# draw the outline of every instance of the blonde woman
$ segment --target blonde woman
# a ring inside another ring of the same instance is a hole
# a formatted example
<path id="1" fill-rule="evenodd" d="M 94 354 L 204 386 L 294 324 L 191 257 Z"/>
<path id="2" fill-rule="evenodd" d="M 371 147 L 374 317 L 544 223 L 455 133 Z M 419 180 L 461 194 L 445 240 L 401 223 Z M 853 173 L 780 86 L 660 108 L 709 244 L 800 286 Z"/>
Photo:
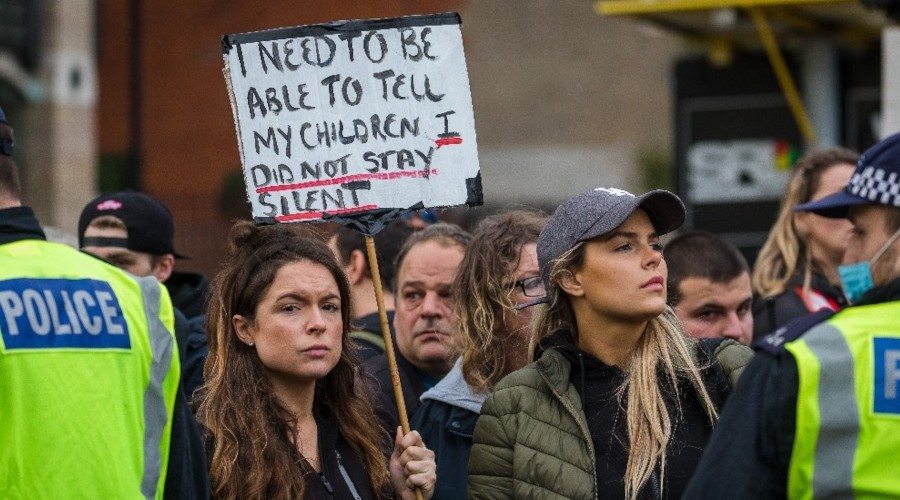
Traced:
<path id="1" fill-rule="evenodd" d="M 858 153 L 842 148 L 830 148 L 806 154 L 796 164 L 787 185 L 778 216 L 755 262 L 751 279 L 755 297 L 753 308 L 754 322 L 754 340 L 764 336 L 793 319 L 823 309 L 837 310 L 845 305 L 837 270 L 851 233 L 851 224 L 845 219 L 831 219 L 809 212 L 794 212 L 796 205 L 818 200 L 841 190 L 848 182 L 858 160 Z"/>
<path id="2" fill-rule="evenodd" d="M 534 313 L 532 345 L 536 361 L 504 378 L 485 401 L 474 434 L 469 466 L 469 498 L 679 498 L 695 467 L 717 418 L 719 408 L 730 389 L 731 381 L 750 358 L 750 350 L 730 339 L 706 339 L 699 344 L 683 335 L 671 310 L 666 306 L 666 266 L 661 253 L 660 236 L 679 227 L 684 218 L 684 206 L 676 196 L 666 191 L 653 191 L 638 197 L 619 189 L 599 188 L 575 196 L 559 207 L 539 235 L 537 248 L 539 265 L 547 293 Z"/>

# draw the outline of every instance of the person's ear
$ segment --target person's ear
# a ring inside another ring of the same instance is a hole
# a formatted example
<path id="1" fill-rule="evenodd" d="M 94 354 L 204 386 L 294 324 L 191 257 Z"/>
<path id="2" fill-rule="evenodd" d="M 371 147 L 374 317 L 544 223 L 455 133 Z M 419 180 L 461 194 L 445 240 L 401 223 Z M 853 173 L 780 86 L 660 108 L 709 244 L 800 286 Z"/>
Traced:
<path id="1" fill-rule="evenodd" d="M 349 257 L 347 265 L 345 269 L 349 283 L 353 285 L 357 284 L 370 276 L 368 263 L 366 254 L 358 249 L 352 251 Z"/>
<path id="2" fill-rule="evenodd" d="M 561 290 L 571 296 L 579 297 L 585 294 L 584 288 L 580 281 L 576 273 L 572 273 L 571 271 L 565 270 L 558 274 L 556 278 L 557 283 Z"/>
<path id="3" fill-rule="evenodd" d="M 233 327 L 239 339 L 244 343 L 250 346 L 253 346 L 255 342 L 254 337 L 255 332 L 251 321 L 241 315 L 236 314 L 232 318 Z"/>
<path id="4" fill-rule="evenodd" d="M 165 282 L 171 275 L 174 269 L 175 260 L 174 255 L 170 254 L 155 257 L 155 265 L 153 266 L 152 273 L 160 283 Z"/>

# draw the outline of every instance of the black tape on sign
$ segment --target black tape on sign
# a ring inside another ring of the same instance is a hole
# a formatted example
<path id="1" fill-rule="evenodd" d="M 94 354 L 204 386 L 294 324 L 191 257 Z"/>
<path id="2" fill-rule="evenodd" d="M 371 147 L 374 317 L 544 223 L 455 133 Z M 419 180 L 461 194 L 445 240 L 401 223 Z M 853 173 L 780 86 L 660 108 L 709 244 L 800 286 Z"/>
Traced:
<path id="1" fill-rule="evenodd" d="M 459 13 L 450 13 L 423 15 L 417 15 L 391 18 L 337 21 L 321 24 L 280 28 L 238 34 L 224 35 L 222 39 L 223 54 L 228 54 L 233 46 L 242 44 L 289 38 L 295 38 L 326 35 L 340 33 L 351 33 L 393 28 L 441 25 L 463 25 Z"/>
<path id="2" fill-rule="evenodd" d="M 480 170 L 475 177 L 466 179 L 467 198 L 465 204 L 469 206 L 479 206 L 483 205 L 483 190 Z"/>

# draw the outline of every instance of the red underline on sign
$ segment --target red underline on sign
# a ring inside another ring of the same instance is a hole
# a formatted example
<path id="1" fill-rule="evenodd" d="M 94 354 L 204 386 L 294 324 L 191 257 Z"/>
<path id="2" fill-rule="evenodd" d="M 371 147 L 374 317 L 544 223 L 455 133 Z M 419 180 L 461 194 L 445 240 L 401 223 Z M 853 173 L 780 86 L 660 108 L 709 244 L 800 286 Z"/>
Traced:
<path id="1" fill-rule="evenodd" d="M 278 216 L 275 219 L 280 222 L 287 222 L 291 221 L 322 218 L 325 212 L 317 211 L 319 212 L 305 212 L 301 213 Z M 377 209 L 377 205 L 372 204 L 357 207 L 332 210 L 327 213 L 334 215 L 358 212 Z"/>
<path id="2" fill-rule="evenodd" d="M 463 141 L 461 137 L 453 137 L 451 138 L 443 138 L 435 140 L 436 146 L 437 144 L 437 149 L 441 149 L 439 148 L 446 145 L 457 145 L 462 143 Z"/>
<path id="3" fill-rule="evenodd" d="M 423 170 L 383 173 L 378 173 L 358 174 L 346 176 L 300 183 L 262 187 L 256 189 L 256 193 L 263 193 L 268 192 L 310 188 L 314 187 L 347 183 L 356 181 L 375 180 L 390 180 L 407 177 L 420 178 L 438 174 L 438 169 L 431 169 L 429 170 Z"/>

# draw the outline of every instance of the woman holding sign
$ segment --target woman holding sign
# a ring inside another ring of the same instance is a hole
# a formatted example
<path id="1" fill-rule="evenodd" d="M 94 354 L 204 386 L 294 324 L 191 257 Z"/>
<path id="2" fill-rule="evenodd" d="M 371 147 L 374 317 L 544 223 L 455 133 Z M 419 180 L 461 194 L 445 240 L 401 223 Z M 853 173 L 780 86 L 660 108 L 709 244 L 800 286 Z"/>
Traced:
<path id="1" fill-rule="evenodd" d="M 358 377 L 358 362 L 350 347 L 349 286 L 330 249 L 321 241 L 303 235 L 299 227 L 288 224 L 258 226 L 240 221 L 231 229 L 229 254 L 223 268 L 216 277 L 210 301 L 207 324 L 210 353 L 205 366 L 206 383 L 197 417 L 206 430 L 209 444 L 210 478 L 214 497 L 230 499 L 259 498 L 346 498 L 365 499 L 390 497 L 392 487 L 397 498 L 413 498 L 412 488 L 420 488 L 429 499 L 435 480 L 434 454 L 425 448 L 418 433 L 398 434 L 390 463 L 386 465 L 366 385 Z"/>
<path id="2" fill-rule="evenodd" d="M 547 303 L 534 311 L 532 347 L 536 361 L 501 380 L 484 403 L 475 431 L 469 465 L 469 498 L 679 498 L 695 468 L 717 418 L 718 409 L 730 390 L 730 378 L 750 359 L 751 351 L 730 339 L 707 339 L 698 344 L 684 335 L 666 300 L 666 268 L 659 237 L 679 227 L 684 218 L 684 206 L 674 194 L 658 190 L 639 197 L 618 189 L 599 188 L 579 194 L 561 205 L 543 228 L 537 242 L 537 258 L 547 295 L 530 304 Z"/>

